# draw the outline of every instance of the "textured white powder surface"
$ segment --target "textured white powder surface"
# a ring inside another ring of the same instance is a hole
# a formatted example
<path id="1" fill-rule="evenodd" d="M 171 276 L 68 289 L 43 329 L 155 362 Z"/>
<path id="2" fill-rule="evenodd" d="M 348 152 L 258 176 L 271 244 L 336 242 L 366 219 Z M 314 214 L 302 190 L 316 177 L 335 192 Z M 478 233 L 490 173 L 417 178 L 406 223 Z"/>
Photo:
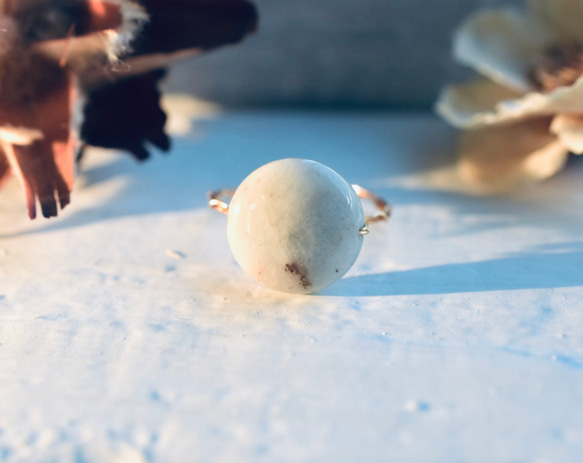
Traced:
<path id="1" fill-rule="evenodd" d="M 345 114 L 240 112 L 200 120 L 192 131 L 176 139 L 173 152 L 140 166 L 126 156 L 95 150 L 84 160 L 71 203 L 58 220 L 28 222 L 21 190 L 12 180 L 0 194 L 0 462 L 8 462 L 292 462 L 580 462 L 583 454 L 583 163 L 575 161 L 561 175 L 511 198 L 478 198 L 437 189 L 426 173 L 450 163 L 456 135 L 431 115 Z M 373 227 L 355 266 L 343 279 L 316 295 L 285 295 L 262 288 L 237 267 L 227 245 L 226 217 L 206 208 L 206 191 L 239 184 L 255 167 L 285 156 L 308 158 L 324 163 L 350 181 L 374 190 L 394 203 L 393 221 Z"/>

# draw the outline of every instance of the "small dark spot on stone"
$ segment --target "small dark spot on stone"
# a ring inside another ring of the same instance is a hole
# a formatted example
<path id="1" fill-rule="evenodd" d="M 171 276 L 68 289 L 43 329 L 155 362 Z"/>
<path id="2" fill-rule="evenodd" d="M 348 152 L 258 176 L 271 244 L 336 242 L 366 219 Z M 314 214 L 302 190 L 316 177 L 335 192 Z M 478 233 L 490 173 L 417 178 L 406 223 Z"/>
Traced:
<path id="1" fill-rule="evenodd" d="M 305 270 L 297 263 L 291 263 L 285 265 L 285 271 L 293 275 L 297 276 L 300 282 L 304 289 L 306 289 L 312 285 L 311 281 L 307 277 Z"/>
<path id="2" fill-rule="evenodd" d="M 335 269 L 336 273 L 339 273 L 339 269 Z"/>

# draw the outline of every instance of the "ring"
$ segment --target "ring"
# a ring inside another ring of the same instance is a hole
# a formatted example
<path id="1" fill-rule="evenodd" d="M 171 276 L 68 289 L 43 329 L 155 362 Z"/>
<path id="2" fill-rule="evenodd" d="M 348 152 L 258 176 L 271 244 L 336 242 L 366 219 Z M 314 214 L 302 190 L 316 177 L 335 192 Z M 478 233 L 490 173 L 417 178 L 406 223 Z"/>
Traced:
<path id="1" fill-rule="evenodd" d="M 236 190 L 224 189 L 209 192 L 209 207 L 228 216 L 228 242 L 235 258 L 243 270 L 263 286 L 282 292 L 307 294 L 323 289 L 341 278 L 352 266 L 360 253 L 363 237 L 369 233 L 369 224 L 388 220 L 391 214 L 392 206 L 379 196 L 360 186 L 348 184 L 338 173 L 318 162 L 301 159 L 283 159 L 266 164 L 249 175 Z M 376 209 L 376 213 L 365 217 L 360 199 L 370 200 Z M 231 196 L 230 204 L 224 201 Z"/>

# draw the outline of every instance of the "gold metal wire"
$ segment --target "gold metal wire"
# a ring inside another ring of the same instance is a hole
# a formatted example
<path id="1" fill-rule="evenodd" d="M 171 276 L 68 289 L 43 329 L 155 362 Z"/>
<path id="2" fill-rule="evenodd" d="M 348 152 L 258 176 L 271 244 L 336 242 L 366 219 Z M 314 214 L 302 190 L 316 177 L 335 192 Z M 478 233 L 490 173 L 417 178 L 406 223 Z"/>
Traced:
<path id="1" fill-rule="evenodd" d="M 352 187 L 355 191 L 358 197 L 362 199 L 366 199 L 372 201 L 374 206 L 379 210 L 374 214 L 365 218 L 365 223 L 367 224 L 374 223 L 382 221 L 388 221 L 391 215 L 392 210 L 392 206 L 379 196 L 364 188 L 356 184 L 352 184 Z"/>
<path id="2" fill-rule="evenodd" d="M 365 225 L 359 229 L 358 233 L 363 236 L 369 234 L 368 224 L 388 220 L 391 214 L 392 206 L 379 196 L 364 188 L 353 183 L 352 187 L 355 191 L 358 197 L 362 199 L 370 200 L 378 210 L 376 213 L 365 218 Z M 229 208 L 229 204 L 225 202 L 222 198 L 231 197 L 235 194 L 235 190 L 229 189 L 222 189 L 209 192 L 208 194 L 209 200 L 209 207 L 228 216 Z"/>
<path id="3" fill-rule="evenodd" d="M 228 203 L 227 203 L 220 198 L 231 197 L 235 194 L 235 190 L 229 189 L 223 189 L 219 190 L 208 192 L 209 202 L 209 206 L 213 209 L 224 214 L 228 215 L 229 207 Z"/>

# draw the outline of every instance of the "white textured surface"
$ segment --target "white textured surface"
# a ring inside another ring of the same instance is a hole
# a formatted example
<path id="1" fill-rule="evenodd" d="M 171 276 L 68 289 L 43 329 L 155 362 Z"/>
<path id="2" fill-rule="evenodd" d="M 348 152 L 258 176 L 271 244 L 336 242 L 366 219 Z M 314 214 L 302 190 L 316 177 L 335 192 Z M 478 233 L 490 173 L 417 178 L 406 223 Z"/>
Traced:
<path id="1" fill-rule="evenodd" d="M 95 152 L 88 157 L 70 206 L 59 220 L 27 222 L 19 188 L 11 182 L 0 198 L 0 462 L 249 462 L 253 461 L 544 462 L 581 462 L 583 447 L 583 166 L 579 160 L 559 176 L 512 199 L 480 199 L 435 190 L 425 184 L 420 170 L 443 165 L 453 145 L 453 133 L 433 117 L 419 116 L 238 113 L 199 123 L 195 135 L 177 139 L 174 152 L 140 167 L 127 158 Z M 300 155 L 326 163 L 348 180 L 376 190 L 396 205 L 391 224 L 377 226 L 365 241 L 360 258 L 346 277 L 316 296 L 286 295 L 262 289 L 238 268 L 227 245 L 225 217 L 205 208 L 206 190 L 238 184 L 251 170 L 273 159 Z"/>
<path id="2" fill-rule="evenodd" d="M 358 233 L 365 224 L 365 219 L 360 200 L 351 186 L 338 174 L 323 164 L 309 160 L 294 158 L 287 158 L 268 163 L 251 173 L 238 187 L 229 206 L 227 234 L 230 247 L 236 260 L 251 277 L 268 288 L 289 293 L 312 293 L 328 286 L 343 276 L 355 262 L 362 247 L 363 237 Z"/>

